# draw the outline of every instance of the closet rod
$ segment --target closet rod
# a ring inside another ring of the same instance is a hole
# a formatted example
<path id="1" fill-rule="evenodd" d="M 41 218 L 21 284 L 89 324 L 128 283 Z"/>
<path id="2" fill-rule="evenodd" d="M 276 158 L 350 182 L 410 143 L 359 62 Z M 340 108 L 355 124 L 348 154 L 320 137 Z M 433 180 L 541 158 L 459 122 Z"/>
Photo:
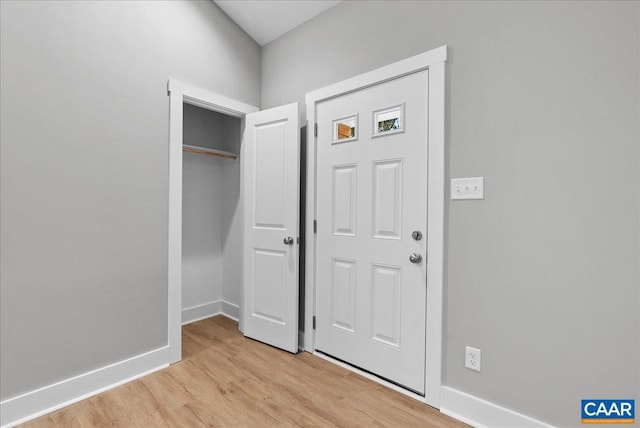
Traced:
<path id="1" fill-rule="evenodd" d="M 237 159 L 237 154 L 220 150 L 201 147 L 188 145 L 183 145 L 183 152 L 187 152 L 192 153 L 205 155 L 230 159 Z"/>

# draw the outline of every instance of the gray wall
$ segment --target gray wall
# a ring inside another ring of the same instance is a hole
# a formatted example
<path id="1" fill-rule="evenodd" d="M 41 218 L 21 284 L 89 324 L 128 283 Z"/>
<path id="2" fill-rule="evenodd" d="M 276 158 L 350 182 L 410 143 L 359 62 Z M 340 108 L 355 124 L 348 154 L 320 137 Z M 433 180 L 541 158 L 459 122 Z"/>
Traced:
<path id="1" fill-rule="evenodd" d="M 224 159 L 184 152 L 183 156 L 182 247 L 182 309 L 195 307 L 218 301 L 222 298 L 223 270 L 222 222 L 223 216 L 223 175 Z"/>
<path id="2" fill-rule="evenodd" d="M 174 78 L 253 105 L 260 105 L 260 48 L 210 1 L 80 2 L 1 2 L 0 6 L 1 178 L 0 342 L 1 400 L 131 357 L 167 344 L 167 258 L 168 116 L 167 78 Z"/>
<path id="3" fill-rule="evenodd" d="M 640 2 L 383 2 L 345 1 L 263 48 L 262 108 L 303 100 L 305 92 L 445 44 L 451 49 L 447 69 L 447 167 L 450 177 L 485 176 L 486 192 L 484 201 L 447 201 L 444 372 L 444 384 L 558 426 L 578 426 L 580 398 L 638 397 L 639 379 L 639 179 Z M 482 349 L 482 373 L 476 373 L 464 368 L 464 345 Z"/>
<path id="4" fill-rule="evenodd" d="M 223 167 L 223 198 L 224 204 L 222 208 L 223 212 L 222 225 L 223 262 L 223 278 L 222 299 L 226 302 L 240 307 L 242 301 L 242 284 L 243 266 L 240 262 L 243 258 L 243 223 L 241 181 L 240 157 L 235 160 L 225 160 Z M 240 153 L 239 145 L 232 152 Z"/>
<path id="5" fill-rule="evenodd" d="M 240 197 L 239 159 L 233 160 L 183 152 L 183 189 L 182 256 L 182 309 L 204 305 L 221 299 L 238 306 L 241 286 L 241 266 L 238 262 L 241 258 L 240 212 L 237 208 Z M 214 148 L 235 153 L 240 153 L 241 119 L 184 103 L 183 134 L 183 144 Z"/>
<path id="6" fill-rule="evenodd" d="M 185 103 L 183 103 L 183 144 L 193 145 L 201 147 L 213 148 L 234 153 L 238 153 L 241 137 L 241 127 L 242 119 Z"/>
<path id="7" fill-rule="evenodd" d="M 240 205 L 240 159 L 235 160 L 215 158 L 194 154 L 184 153 L 183 164 L 183 213 L 182 308 L 184 309 L 222 300 L 233 305 L 239 306 L 241 302 L 242 266 L 239 262 L 242 258 L 242 215 Z M 227 315 L 235 316 L 232 312 Z"/>

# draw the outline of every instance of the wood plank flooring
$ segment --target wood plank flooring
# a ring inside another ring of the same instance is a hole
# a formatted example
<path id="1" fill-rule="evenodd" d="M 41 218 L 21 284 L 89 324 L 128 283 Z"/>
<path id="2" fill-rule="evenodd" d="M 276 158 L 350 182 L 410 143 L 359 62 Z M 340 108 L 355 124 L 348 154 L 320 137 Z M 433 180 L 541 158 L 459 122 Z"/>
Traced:
<path id="1" fill-rule="evenodd" d="M 285 427 L 293 426 L 312 427 L 463 427 L 467 425 L 439 413 L 437 410 L 308 353 L 290 354 L 244 337 L 239 333 L 237 323 L 219 315 L 183 327 L 183 360 L 165 369 L 26 423 L 23 427 Z"/>

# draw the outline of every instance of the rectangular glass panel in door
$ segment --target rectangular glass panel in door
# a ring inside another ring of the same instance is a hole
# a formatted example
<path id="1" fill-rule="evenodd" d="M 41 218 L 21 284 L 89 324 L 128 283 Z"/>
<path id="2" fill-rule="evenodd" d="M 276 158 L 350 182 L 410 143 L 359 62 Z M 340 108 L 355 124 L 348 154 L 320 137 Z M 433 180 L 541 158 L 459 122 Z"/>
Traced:
<path id="1" fill-rule="evenodd" d="M 413 240 L 411 232 L 418 231 L 425 236 L 427 221 L 427 127 L 428 71 L 423 71 L 319 103 L 317 107 L 317 218 L 318 222 L 316 272 L 316 349 L 380 376 L 423 395 L 425 390 L 426 240 Z M 335 123 L 346 117 L 358 117 L 357 139 L 345 139 L 335 144 Z"/>

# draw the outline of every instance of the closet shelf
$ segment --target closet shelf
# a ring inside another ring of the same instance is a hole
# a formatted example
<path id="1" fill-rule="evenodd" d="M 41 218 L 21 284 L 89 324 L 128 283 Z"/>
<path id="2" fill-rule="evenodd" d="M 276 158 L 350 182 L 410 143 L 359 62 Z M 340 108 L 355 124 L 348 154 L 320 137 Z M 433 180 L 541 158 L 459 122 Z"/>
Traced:
<path id="1" fill-rule="evenodd" d="M 189 145 L 183 145 L 183 152 L 187 152 L 192 153 L 205 155 L 230 159 L 237 159 L 238 154 L 234 153 L 220 150 L 201 147 Z"/>

